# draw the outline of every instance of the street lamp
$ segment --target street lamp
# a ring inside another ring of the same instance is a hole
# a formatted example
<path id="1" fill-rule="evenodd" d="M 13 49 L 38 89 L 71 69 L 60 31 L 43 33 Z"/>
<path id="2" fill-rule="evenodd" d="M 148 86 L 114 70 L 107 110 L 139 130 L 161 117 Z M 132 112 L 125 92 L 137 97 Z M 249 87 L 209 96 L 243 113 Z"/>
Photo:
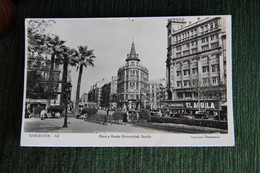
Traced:
<path id="1" fill-rule="evenodd" d="M 68 102 L 70 99 L 70 95 L 72 87 L 71 83 L 66 83 L 65 86 L 64 98 L 65 100 L 65 112 L 64 123 L 63 127 L 68 127 L 67 124 L 67 116 Z"/>

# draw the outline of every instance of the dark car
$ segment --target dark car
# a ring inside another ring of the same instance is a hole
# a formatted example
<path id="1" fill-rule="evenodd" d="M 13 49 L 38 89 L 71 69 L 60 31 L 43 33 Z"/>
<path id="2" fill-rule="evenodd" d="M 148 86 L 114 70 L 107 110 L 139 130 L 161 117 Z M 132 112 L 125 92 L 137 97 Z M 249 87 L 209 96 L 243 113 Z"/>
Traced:
<path id="1" fill-rule="evenodd" d="M 206 119 L 208 118 L 208 116 L 206 112 L 198 112 L 195 114 L 195 118 Z"/>

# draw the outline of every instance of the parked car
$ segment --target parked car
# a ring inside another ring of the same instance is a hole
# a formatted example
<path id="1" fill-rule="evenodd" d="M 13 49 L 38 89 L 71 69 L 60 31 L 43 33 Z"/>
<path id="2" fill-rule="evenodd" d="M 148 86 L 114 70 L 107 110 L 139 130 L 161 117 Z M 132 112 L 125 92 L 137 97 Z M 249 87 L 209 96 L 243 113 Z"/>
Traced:
<path id="1" fill-rule="evenodd" d="M 56 105 L 54 106 L 50 106 L 47 110 L 47 112 L 49 116 L 47 117 L 56 118 L 60 118 L 64 110 L 64 107 L 62 106 Z"/>
<path id="2" fill-rule="evenodd" d="M 84 119 L 90 116 L 92 116 L 96 114 L 99 108 L 98 107 L 96 103 L 88 102 L 89 103 L 85 103 L 85 105 L 79 110 L 79 114 L 75 116 L 77 117 L 76 118 Z"/>
<path id="3" fill-rule="evenodd" d="M 206 112 L 200 111 L 201 112 L 196 112 L 195 114 L 195 118 L 206 119 L 208 118 L 208 116 Z"/>
<path id="4" fill-rule="evenodd" d="M 150 112 L 151 116 L 160 116 L 159 113 L 160 112 Z"/>

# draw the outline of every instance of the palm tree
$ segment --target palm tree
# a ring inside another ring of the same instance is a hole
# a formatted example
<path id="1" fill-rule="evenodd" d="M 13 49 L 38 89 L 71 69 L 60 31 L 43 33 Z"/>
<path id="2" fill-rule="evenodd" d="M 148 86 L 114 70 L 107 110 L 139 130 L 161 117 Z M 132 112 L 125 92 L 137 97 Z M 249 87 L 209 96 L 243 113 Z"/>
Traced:
<path id="1" fill-rule="evenodd" d="M 60 106 L 62 106 L 64 101 L 64 96 L 65 86 L 68 82 L 67 79 L 67 75 L 68 65 L 75 66 L 77 65 L 77 59 L 75 57 L 77 56 L 76 51 L 75 49 L 72 49 L 68 47 L 64 46 L 65 47 L 61 47 L 63 48 L 63 53 L 61 58 L 60 56 L 58 60 L 60 60 L 62 62 L 63 66 L 62 82 L 61 93 L 60 102 Z"/>
<path id="2" fill-rule="evenodd" d="M 76 98 L 75 105 L 75 109 L 74 113 L 77 114 L 78 114 L 79 108 L 79 100 L 80 90 L 82 74 L 83 71 L 83 67 L 94 66 L 94 58 L 97 58 L 94 55 L 93 50 L 88 50 L 88 47 L 86 46 L 78 46 L 78 51 L 75 51 L 75 53 L 77 60 L 77 69 L 79 69 L 79 72 L 77 85 Z"/>
<path id="3" fill-rule="evenodd" d="M 49 81 L 48 79 L 49 86 L 48 97 L 46 105 L 46 107 L 47 109 L 50 105 L 50 101 L 52 98 L 55 87 L 53 85 L 53 74 L 55 59 L 57 59 L 63 56 L 64 50 L 64 45 L 65 41 L 61 40 L 58 35 L 54 35 L 53 37 L 48 36 L 46 39 L 46 44 L 49 49 L 49 50 L 51 53 L 50 71 L 49 76 Z"/>

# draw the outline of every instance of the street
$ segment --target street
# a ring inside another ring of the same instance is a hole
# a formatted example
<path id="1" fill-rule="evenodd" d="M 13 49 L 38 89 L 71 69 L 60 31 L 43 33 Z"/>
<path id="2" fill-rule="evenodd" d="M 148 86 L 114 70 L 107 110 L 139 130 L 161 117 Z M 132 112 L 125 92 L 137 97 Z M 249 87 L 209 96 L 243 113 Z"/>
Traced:
<path id="1" fill-rule="evenodd" d="M 74 117 L 68 117 L 68 126 L 67 128 L 63 128 L 64 118 L 56 119 L 51 118 L 42 120 L 40 118 L 36 118 L 24 119 L 24 132 L 40 132 L 61 133 L 99 133 L 114 132 L 121 133 L 119 132 L 126 133 L 171 133 L 169 132 L 147 128 L 133 126 L 132 124 L 128 124 L 124 125 L 120 124 L 110 124 L 106 125 L 95 123 L 85 121 L 81 119 L 77 119 Z"/>

